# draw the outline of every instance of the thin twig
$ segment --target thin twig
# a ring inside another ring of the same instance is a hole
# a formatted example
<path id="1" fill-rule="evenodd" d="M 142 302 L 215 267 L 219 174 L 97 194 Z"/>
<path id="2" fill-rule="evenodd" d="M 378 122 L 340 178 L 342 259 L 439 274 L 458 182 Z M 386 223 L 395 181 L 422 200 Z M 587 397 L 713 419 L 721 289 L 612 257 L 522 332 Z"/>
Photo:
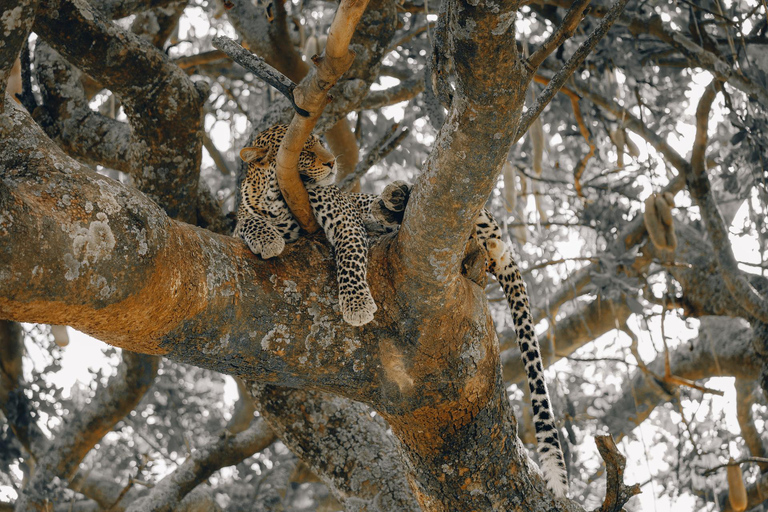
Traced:
<path id="1" fill-rule="evenodd" d="M 703 476 L 707 476 L 716 472 L 720 469 L 730 466 L 737 466 L 749 462 L 753 463 L 764 464 L 768 463 L 768 458 L 758 457 L 746 457 L 735 461 L 722 464 L 714 467 L 707 470 L 702 473 Z"/>

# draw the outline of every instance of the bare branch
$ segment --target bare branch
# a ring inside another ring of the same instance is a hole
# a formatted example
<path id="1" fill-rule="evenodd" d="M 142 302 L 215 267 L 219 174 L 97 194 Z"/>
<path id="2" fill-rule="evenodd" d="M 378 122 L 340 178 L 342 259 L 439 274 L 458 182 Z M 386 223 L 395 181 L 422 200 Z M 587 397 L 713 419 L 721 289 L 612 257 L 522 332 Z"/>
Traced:
<path id="1" fill-rule="evenodd" d="M 768 473 L 768 448 L 763 442 L 759 433 L 756 428 L 752 414 L 752 405 L 754 404 L 753 393 L 756 387 L 754 382 L 738 379 L 735 382 L 736 394 L 737 420 L 741 430 L 741 436 L 752 455 L 766 460 L 758 464 L 762 474 Z"/>
<path id="2" fill-rule="evenodd" d="M 732 376 L 747 380 L 754 380 L 760 375 L 762 360 L 755 351 L 752 343 L 753 331 L 740 319 L 721 317 L 702 317 L 698 340 L 692 342 L 693 350 L 687 345 L 673 352 L 671 362 L 671 372 L 675 375 L 691 380 L 698 380 L 721 375 Z M 664 375 L 664 357 L 660 356 L 647 365 L 649 372 L 636 372 L 629 382 L 624 383 L 621 387 L 626 392 L 605 412 L 602 419 L 611 434 L 619 440 L 626 435 L 648 418 L 657 406 L 676 397 L 676 388 L 654 378 L 653 375 Z"/>
<path id="3" fill-rule="evenodd" d="M 618 20 L 619 24 L 626 26 L 633 35 L 649 34 L 668 44 L 688 57 L 691 66 L 699 66 L 713 73 L 716 77 L 727 81 L 736 88 L 757 98 L 763 106 L 768 105 L 768 90 L 756 83 L 712 52 L 706 50 L 679 32 L 668 28 L 657 14 L 646 20 L 629 15 L 622 15 Z M 591 16 L 602 18 L 606 17 L 609 11 L 605 7 L 599 6 L 594 6 L 587 12 Z M 541 3 L 569 8 L 571 4 L 571 0 L 545 0 Z"/>
<path id="4" fill-rule="evenodd" d="M 288 98 L 291 104 L 298 114 L 304 117 L 308 117 L 310 113 L 296 105 L 294 97 L 294 91 L 297 85 L 286 76 L 281 73 L 265 62 L 265 60 L 253 54 L 234 41 L 225 36 L 216 36 L 212 41 L 213 46 L 219 49 L 228 55 L 236 62 L 250 71 L 269 85 Z"/>
<path id="5" fill-rule="evenodd" d="M 213 160 L 216 166 L 223 175 L 230 175 L 231 173 L 226 161 L 210 138 L 207 133 L 203 133 L 203 145 Z"/>
<path id="6" fill-rule="evenodd" d="M 547 39 L 528 59 L 527 66 L 530 73 L 535 73 L 543 61 L 554 51 L 572 36 L 584 16 L 584 12 L 592 0 L 576 0 L 570 7 L 559 27 L 553 31 Z"/>
<path id="7" fill-rule="evenodd" d="M 708 120 L 712 104 L 717 94 L 717 78 L 706 89 L 699 102 L 696 113 L 696 132 L 691 161 L 691 172 L 685 176 L 689 189 L 700 210 L 701 215 L 714 248 L 720 272 L 728 290 L 746 311 L 755 318 L 764 323 L 768 323 L 768 300 L 759 293 L 745 277 L 738 267 L 729 238 L 727 229 L 717 207 L 706 172 L 706 148 L 708 141 Z"/>
<path id="8" fill-rule="evenodd" d="M 262 419 L 258 419 L 246 430 L 233 436 L 225 431 L 216 442 L 197 449 L 179 467 L 153 487 L 149 494 L 135 501 L 127 508 L 127 512 L 172 512 L 187 494 L 221 468 L 235 465 L 272 444 L 276 438 L 271 428 Z"/>
<path id="9" fill-rule="evenodd" d="M 415 76 L 402 81 L 401 83 L 388 89 L 369 92 L 363 101 L 360 106 L 360 110 L 375 110 L 385 106 L 391 105 L 412 99 L 424 91 L 425 84 L 423 76 Z"/>
<path id="10" fill-rule="evenodd" d="M 410 131 L 407 128 L 395 134 L 400 123 L 395 123 L 388 133 L 381 139 L 377 141 L 351 174 L 347 175 L 338 185 L 341 190 L 349 191 L 359 179 L 367 173 L 370 168 L 384 158 L 396 148 L 409 135 Z"/>
<path id="11" fill-rule="evenodd" d="M 579 47 L 558 72 L 553 77 L 545 89 L 537 99 L 534 105 L 524 113 L 518 127 L 515 140 L 519 140 L 528 130 L 530 126 L 556 94 L 566 81 L 583 62 L 597 44 L 607 33 L 624 9 L 629 0 L 617 0 L 611 7 L 600 24 Z M 533 75 L 536 69 L 528 71 Z"/>
<path id="12" fill-rule="evenodd" d="M 730 462 L 718 465 L 706 470 L 702 474 L 706 476 L 710 475 L 718 471 L 723 468 L 731 466 L 735 466 L 751 462 L 760 464 L 761 466 L 767 464 L 768 464 L 768 458 L 760 457 L 744 457 L 737 460 Z"/>
<path id="13" fill-rule="evenodd" d="M 623 505 L 633 496 L 641 492 L 639 484 L 635 484 L 631 486 L 624 485 L 624 472 L 626 465 L 626 459 L 619 451 L 611 435 L 605 436 L 597 436 L 595 439 L 599 453 L 605 462 L 607 471 L 606 496 L 603 505 L 595 511 L 602 512 L 619 512 L 623 510 Z"/>

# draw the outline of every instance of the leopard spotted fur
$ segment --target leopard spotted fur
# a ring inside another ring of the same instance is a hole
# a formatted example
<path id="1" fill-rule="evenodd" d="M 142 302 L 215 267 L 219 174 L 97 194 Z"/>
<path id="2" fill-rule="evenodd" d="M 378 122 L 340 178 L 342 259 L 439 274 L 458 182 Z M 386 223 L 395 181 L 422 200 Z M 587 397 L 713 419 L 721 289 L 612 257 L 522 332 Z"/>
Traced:
<path id="1" fill-rule="evenodd" d="M 339 289 L 339 302 L 344 320 L 351 325 L 360 326 L 371 321 L 377 308 L 367 283 L 367 259 L 368 241 L 365 225 L 377 221 L 375 196 L 363 194 L 343 194 L 333 183 L 335 175 L 335 159 L 314 134 L 305 143 L 299 158 L 298 167 L 300 176 L 306 186 L 313 214 L 334 248 Z M 287 129 L 286 125 L 276 125 L 258 134 L 249 147 L 242 149 L 240 155 L 247 165 L 246 173 L 240 187 L 240 203 L 237 213 L 237 222 L 234 234 L 243 238 L 252 252 L 266 259 L 281 255 L 286 243 L 295 241 L 299 237 L 300 227 L 284 200 L 277 183 L 276 170 L 276 155 Z"/>

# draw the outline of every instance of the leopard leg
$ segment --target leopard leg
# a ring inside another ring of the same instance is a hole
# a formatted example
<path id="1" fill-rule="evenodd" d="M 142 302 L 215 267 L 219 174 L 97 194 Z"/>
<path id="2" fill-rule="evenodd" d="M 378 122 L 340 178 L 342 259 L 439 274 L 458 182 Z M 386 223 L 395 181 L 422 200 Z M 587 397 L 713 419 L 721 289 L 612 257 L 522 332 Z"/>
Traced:
<path id="1" fill-rule="evenodd" d="M 360 326 L 371 321 L 377 308 L 370 291 L 367 281 L 367 237 L 361 217 L 355 205 L 334 185 L 324 187 L 317 187 L 308 189 L 311 206 L 316 219 L 323 229 L 334 248 L 337 270 L 337 277 L 339 288 L 339 302 L 344 320 L 351 325 Z"/>
<path id="2" fill-rule="evenodd" d="M 484 245 L 489 257 L 488 271 L 495 275 L 502 287 L 512 314 L 522 358 L 526 370 L 528 383 L 531 395 L 539 458 L 543 474 L 549 488 L 556 496 L 565 496 L 568 491 L 568 484 L 566 467 L 549 395 L 544 377 L 541 353 L 535 331 L 526 288 L 518 267 L 501 235 L 499 226 L 487 210 L 483 210 L 478 217 L 476 228 L 477 237 Z"/>
<path id="3" fill-rule="evenodd" d="M 283 235 L 267 218 L 255 213 L 251 213 L 239 219 L 234 234 L 244 239 L 251 251 L 265 259 L 280 255 L 283 251 L 285 246 L 285 241 Z"/>

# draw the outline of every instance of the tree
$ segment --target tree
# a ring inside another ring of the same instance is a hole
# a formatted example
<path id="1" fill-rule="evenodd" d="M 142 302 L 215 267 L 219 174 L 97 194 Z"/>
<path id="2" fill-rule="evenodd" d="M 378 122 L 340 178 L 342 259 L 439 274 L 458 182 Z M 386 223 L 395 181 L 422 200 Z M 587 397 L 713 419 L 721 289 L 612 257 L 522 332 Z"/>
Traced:
<path id="1" fill-rule="evenodd" d="M 18 56 L 22 91 L 0 105 L 0 351 L 4 467 L 28 472 L 2 481 L 19 489 L 16 510 L 43 510 L 85 496 L 78 505 L 100 509 L 159 510 L 219 507 L 212 497 L 226 495 L 231 507 L 282 505 L 287 474 L 257 479 L 245 464 L 218 490 L 201 484 L 216 471 L 262 451 L 272 467 L 291 468 L 290 456 L 271 445 L 277 438 L 318 475 L 347 510 L 580 510 L 602 501 L 601 510 L 619 510 L 638 489 L 623 483 L 624 459 L 608 438 L 598 441 L 607 470 L 607 492 L 593 473 L 598 463 L 570 449 L 572 499 L 556 499 L 547 491 L 521 440 L 529 438 L 524 399 L 507 389 L 524 377 L 511 332 L 502 328 L 509 313 L 486 294 L 485 256 L 470 237 L 477 212 L 488 203 L 515 235 L 537 322 L 549 326 L 540 338 L 545 360 L 558 363 L 556 405 L 571 444 L 606 430 L 619 440 L 651 422 L 665 451 L 658 475 L 664 493 L 729 504 L 723 464 L 734 449 L 742 460 L 749 508 L 761 505 L 768 485 L 764 423 L 768 355 L 765 265 L 749 274 L 740 265 L 728 234 L 740 206 L 750 211 L 743 227 L 765 260 L 767 95 L 765 3 L 748 0 L 609 5 L 563 0 L 434 3 L 344 0 L 336 9 L 322 2 L 189 2 L 185 0 L 77 1 L 1 0 L 4 42 L 0 47 L 0 90 L 4 91 Z M 312 129 L 324 133 L 346 185 L 378 189 L 393 179 L 413 177 L 414 187 L 399 231 L 372 235 L 368 276 L 379 309 L 372 324 L 351 328 L 338 315 L 333 259 L 322 234 L 307 234 L 275 260 L 262 261 L 229 234 L 235 182 L 232 156 L 218 152 L 211 122 L 222 122 L 235 134 L 231 155 L 267 125 L 292 121 L 299 145 Z M 51 345 L 45 327 L 32 336 L 16 322 L 69 325 L 123 350 L 115 375 L 95 379 L 90 400 L 63 399 L 43 378 L 57 360 L 27 383 L 21 368 L 25 341 Z M 290 104 L 209 45 L 216 30 L 232 35 L 297 85 Z M 715 416 L 695 422 L 686 406 L 709 407 L 713 389 L 695 381 L 723 375 L 736 377 L 740 434 L 736 439 Z M 222 379 L 215 372 L 241 378 L 241 401 L 227 431 L 205 446 L 205 434 L 225 423 L 213 395 Z M 696 338 L 687 343 L 663 330 L 682 317 L 701 320 Z M 327 49 L 314 63 L 300 54 L 334 19 Z M 409 100 L 400 125 L 412 134 L 406 140 L 388 121 L 384 107 Z M 696 133 L 689 148 L 672 142 L 686 120 Z M 175 470 L 143 487 L 164 470 L 136 452 L 164 458 Z M 657 326 L 662 330 L 656 360 L 643 360 Z M 694 103 L 685 93 L 704 77 L 708 82 Z M 616 329 L 623 334 L 611 348 L 597 338 Z M 182 431 L 196 450 L 181 463 Z M 189 28 L 194 15 L 212 29 L 202 35 Z M 392 151 L 377 174 L 363 175 L 386 151 Z M 400 84 L 371 90 L 383 77 L 396 77 Z M 211 389 L 184 389 L 191 382 L 212 382 Z M 203 146 L 215 164 L 203 166 Z M 636 368 L 624 376 L 613 364 Z"/>

